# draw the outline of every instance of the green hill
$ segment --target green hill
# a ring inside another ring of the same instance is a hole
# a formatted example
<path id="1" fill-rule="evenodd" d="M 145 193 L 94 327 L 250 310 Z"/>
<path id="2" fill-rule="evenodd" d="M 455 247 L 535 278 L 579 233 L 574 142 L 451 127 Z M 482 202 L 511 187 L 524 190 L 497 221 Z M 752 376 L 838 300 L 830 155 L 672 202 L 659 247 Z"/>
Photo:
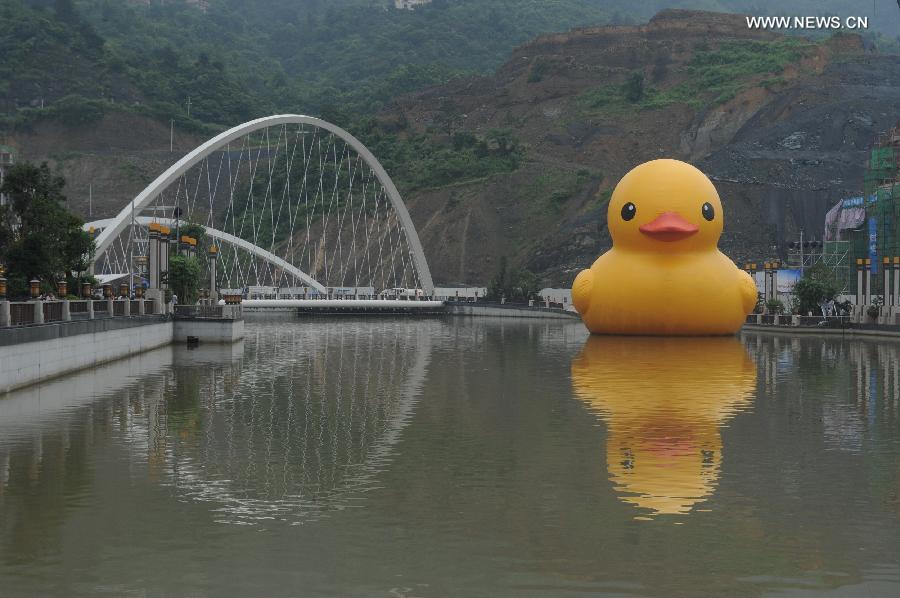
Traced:
<path id="1" fill-rule="evenodd" d="M 4 125 L 27 124 L 37 118 L 89 118 L 99 111 L 113 109 L 141 111 L 178 121 L 181 126 L 226 125 L 278 110 L 319 114 L 338 107 L 343 113 L 373 112 L 392 97 L 465 74 L 488 72 L 500 64 L 514 46 L 540 34 L 606 20 L 606 13 L 594 3 L 583 0 L 513 0 L 438 2 L 415 11 L 395 10 L 377 2 L 316 2 L 212 0 L 206 10 L 181 2 L 135 4 L 117 0 L 51 1 L 1 0 L 0 7 L 0 79 L 6 100 Z"/>
<path id="2" fill-rule="evenodd" d="M 539 35 L 592 24 L 644 22 L 664 5 L 727 11 L 786 12 L 781 6 L 756 7 L 756 2 L 745 0 L 714 0 L 629 2 L 618 0 L 440 0 L 412 11 L 394 9 L 391 0 L 209 0 L 203 3 L 180 0 L 0 0 L 0 97 L 5 98 L 0 127 L 27 124 L 41 118 L 57 118 L 66 122 L 84 122 L 110 109 L 143 112 L 202 132 L 275 112 L 303 112 L 346 122 L 348 115 L 371 114 L 395 97 L 463 75 L 492 73 L 506 58 L 514 47 Z M 872 14 L 873 8 L 845 0 L 792 1 L 792 14 Z M 875 0 L 872 30 L 900 32 L 900 13 L 892 0 Z"/>

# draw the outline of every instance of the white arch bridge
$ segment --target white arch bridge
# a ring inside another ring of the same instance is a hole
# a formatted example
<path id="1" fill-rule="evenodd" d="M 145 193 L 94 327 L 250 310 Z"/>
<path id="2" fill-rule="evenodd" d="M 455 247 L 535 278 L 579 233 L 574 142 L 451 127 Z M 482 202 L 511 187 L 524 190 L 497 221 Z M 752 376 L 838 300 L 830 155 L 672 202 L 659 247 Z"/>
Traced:
<path id="1" fill-rule="evenodd" d="M 87 223 L 84 228 L 97 230 L 94 272 L 101 274 L 123 274 L 139 271 L 136 265 L 148 250 L 148 224 L 155 222 L 172 228 L 202 226 L 201 251 L 213 243 L 219 247 L 218 286 L 232 288 L 252 286 L 309 287 L 323 293 L 330 287 L 374 288 L 377 293 L 387 289 L 420 289 L 424 296 L 433 296 L 434 285 L 418 234 L 397 189 L 380 162 L 359 140 L 338 126 L 313 117 L 298 115 L 276 115 L 247 122 L 220 134 L 194 149 L 160 175 L 112 218 Z"/>

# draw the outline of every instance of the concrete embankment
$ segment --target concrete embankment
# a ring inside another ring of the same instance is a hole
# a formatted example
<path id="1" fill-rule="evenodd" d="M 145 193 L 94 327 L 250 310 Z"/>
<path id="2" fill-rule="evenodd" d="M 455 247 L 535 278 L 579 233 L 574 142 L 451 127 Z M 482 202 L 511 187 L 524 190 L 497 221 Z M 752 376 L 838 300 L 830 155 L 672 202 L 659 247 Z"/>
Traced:
<path id="1" fill-rule="evenodd" d="M 5 329 L 0 332 L 0 392 L 6 392 L 32 384 L 36 382 L 110 361 L 169 344 L 173 341 L 174 321 L 154 316 L 148 317 L 116 318 L 62 323 L 20 328 Z"/>
<path id="2" fill-rule="evenodd" d="M 91 403 L 99 397 L 142 392 L 147 384 L 165 384 L 165 382 L 152 382 L 158 373 L 163 372 L 176 364 L 181 367 L 200 366 L 214 368 L 220 367 L 242 357 L 244 349 L 243 340 L 232 344 L 204 344 L 190 348 L 181 344 L 170 344 L 96 366 L 47 380 L 42 380 L 7 395 L 0 395 L 0 437 L 18 432 L 25 428 Z"/>
<path id="3" fill-rule="evenodd" d="M 576 320 L 581 317 L 575 312 L 552 308 L 494 304 L 462 303 L 451 303 L 447 303 L 447 313 L 453 315 L 485 317 L 508 317 Z"/>
<path id="4" fill-rule="evenodd" d="M 281 299 L 275 300 L 251 299 L 242 301 L 242 308 L 245 313 L 293 313 L 299 316 L 306 315 L 376 315 L 380 314 L 429 315 L 445 313 L 445 307 L 442 301 L 395 300 L 353 299 L 332 300 L 316 299 Z"/>
<path id="5" fill-rule="evenodd" d="M 418 315 L 423 316 L 446 315 L 461 315 L 479 317 L 507 317 L 553 319 L 579 319 L 577 312 L 553 308 L 510 304 L 427 301 L 383 300 L 245 300 L 242 304 L 243 311 L 248 314 L 294 314 L 298 316 L 315 315 L 333 316 L 338 315 Z"/>
<path id="6" fill-rule="evenodd" d="M 847 338 L 876 338 L 900 340 L 900 326 L 886 325 L 856 325 L 852 327 L 841 328 L 819 327 L 806 327 L 783 325 L 767 325 L 745 324 L 741 330 L 743 332 L 754 332 L 794 336 L 798 335 L 807 336 L 837 336 Z"/>
<path id="7" fill-rule="evenodd" d="M 175 320 L 160 316 L 134 316 L 63 322 L 33 326 L 6 328 L 0 329 L 0 393 L 4 393 L 42 381 L 161 347 L 176 342 L 185 342 L 190 337 L 206 343 L 232 343 L 244 338 L 244 323 L 242 319 L 214 319 L 188 318 Z"/>

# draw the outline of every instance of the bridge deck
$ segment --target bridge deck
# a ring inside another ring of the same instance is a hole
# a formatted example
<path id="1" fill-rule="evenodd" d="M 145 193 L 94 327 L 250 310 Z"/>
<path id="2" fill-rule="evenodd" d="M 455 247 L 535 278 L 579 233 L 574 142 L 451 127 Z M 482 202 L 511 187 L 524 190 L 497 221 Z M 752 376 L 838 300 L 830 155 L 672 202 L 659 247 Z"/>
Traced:
<path id="1" fill-rule="evenodd" d="M 358 299 L 336 300 L 294 300 L 290 299 L 282 300 L 258 300 L 243 300 L 242 305 L 245 312 L 266 312 L 285 311 L 295 313 L 318 314 L 400 314 L 430 314 L 445 313 L 445 304 L 441 301 L 387 300 L 362 300 Z"/>

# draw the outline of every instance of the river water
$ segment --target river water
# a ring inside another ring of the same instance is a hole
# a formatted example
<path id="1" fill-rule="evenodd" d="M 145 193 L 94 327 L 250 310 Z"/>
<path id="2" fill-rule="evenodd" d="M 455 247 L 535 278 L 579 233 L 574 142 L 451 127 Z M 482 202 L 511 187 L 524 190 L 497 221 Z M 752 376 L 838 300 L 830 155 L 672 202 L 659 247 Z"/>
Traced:
<path id="1" fill-rule="evenodd" d="M 728 339 L 634 339 L 589 337 L 579 322 L 472 319 L 248 320 L 246 341 L 232 347 L 165 348 L 0 397 L 0 596 L 376 596 L 399 597 L 532 595 L 705 596 L 900 596 L 900 344 L 748 334 Z"/>

